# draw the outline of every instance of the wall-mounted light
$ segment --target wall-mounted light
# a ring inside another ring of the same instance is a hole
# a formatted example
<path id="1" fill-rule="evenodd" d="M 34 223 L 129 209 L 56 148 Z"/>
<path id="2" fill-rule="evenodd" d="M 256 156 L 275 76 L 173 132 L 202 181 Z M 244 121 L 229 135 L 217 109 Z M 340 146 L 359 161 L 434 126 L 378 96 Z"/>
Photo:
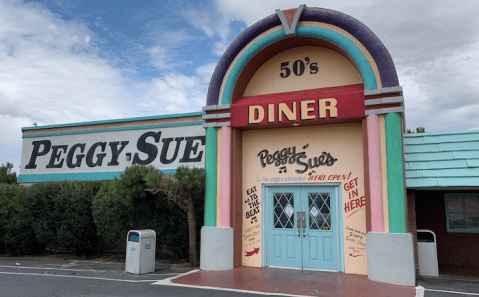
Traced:
<path id="1" fill-rule="evenodd" d="M 301 124 L 297 123 L 293 123 L 292 126 L 299 126 Z"/>
<path id="2" fill-rule="evenodd" d="M 129 161 L 131 160 L 131 153 L 126 153 L 126 160 Z"/>

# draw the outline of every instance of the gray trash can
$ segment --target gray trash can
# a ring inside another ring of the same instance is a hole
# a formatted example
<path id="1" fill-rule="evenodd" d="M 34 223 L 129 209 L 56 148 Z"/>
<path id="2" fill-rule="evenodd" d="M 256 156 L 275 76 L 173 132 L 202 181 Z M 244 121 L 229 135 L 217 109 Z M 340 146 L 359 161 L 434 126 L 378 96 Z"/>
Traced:
<path id="1" fill-rule="evenodd" d="M 156 234 L 154 230 L 130 230 L 128 233 L 127 238 L 126 257 L 125 272 L 136 274 L 154 273 L 155 269 L 155 258 L 156 238 Z"/>
<path id="2" fill-rule="evenodd" d="M 426 230 L 417 230 L 418 246 L 418 261 L 419 275 L 428 276 L 438 277 L 439 275 L 437 255 L 437 247 L 436 236 L 434 232 L 430 230 Z"/>

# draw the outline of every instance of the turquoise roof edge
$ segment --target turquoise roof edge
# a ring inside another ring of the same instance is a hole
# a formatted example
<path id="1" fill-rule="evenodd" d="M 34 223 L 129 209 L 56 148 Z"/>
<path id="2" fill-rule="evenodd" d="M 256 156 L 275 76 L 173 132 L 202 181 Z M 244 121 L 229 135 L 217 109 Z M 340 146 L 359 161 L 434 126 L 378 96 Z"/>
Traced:
<path id="1" fill-rule="evenodd" d="M 411 137 L 420 137 L 435 136 L 446 135 L 465 134 L 478 134 L 479 132 L 479 130 L 466 130 L 462 131 L 455 131 L 435 132 L 418 133 L 408 134 L 404 134 L 405 139 L 406 138 Z"/>
<path id="2" fill-rule="evenodd" d="M 128 122 L 148 120 L 163 119 L 181 117 L 194 116 L 198 116 L 206 114 L 205 112 L 201 111 L 199 112 L 185 113 L 165 115 L 145 117 L 138 117 L 122 119 L 103 120 L 99 121 L 82 122 L 53 125 L 38 126 L 26 127 L 22 127 L 22 131 L 31 130 L 35 130 L 53 128 L 81 126 L 100 124 L 120 122 Z"/>
<path id="3" fill-rule="evenodd" d="M 49 133 L 37 134 L 22 135 L 22 138 L 46 137 L 53 136 L 67 135 L 82 134 L 97 133 L 115 131 L 137 130 L 161 128 L 176 127 L 186 126 L 201 125 L 205 122 L 203 121 L 198 121 L 194 122 L 187 122 L 167 124 L 158 125 L 142 126 L 123 127 L 115 128 L 111 128 L 91 130 L 72 131 L 62 132 Z"/>

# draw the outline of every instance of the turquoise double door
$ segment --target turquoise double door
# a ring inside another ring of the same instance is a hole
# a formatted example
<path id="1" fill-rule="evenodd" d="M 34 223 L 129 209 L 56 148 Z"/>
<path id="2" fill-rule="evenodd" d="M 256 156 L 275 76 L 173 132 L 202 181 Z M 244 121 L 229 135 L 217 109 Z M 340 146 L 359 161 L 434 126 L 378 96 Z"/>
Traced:
<path id="1" fill-rule="evenodd" d="M 336 187 L 328 187 L 292 186 L 290 187 L 268 187 L 267 193 L 268 199 L 267 233 L 268 251 L 268 266 L 338 271 L 338 257 L 339 253 L 336 196 Z"/>

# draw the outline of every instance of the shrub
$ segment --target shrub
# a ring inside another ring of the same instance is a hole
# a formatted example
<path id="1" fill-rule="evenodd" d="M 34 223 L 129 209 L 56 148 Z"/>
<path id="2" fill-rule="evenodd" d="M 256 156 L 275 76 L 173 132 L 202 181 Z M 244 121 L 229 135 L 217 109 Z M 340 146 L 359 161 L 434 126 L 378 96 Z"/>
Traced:
<path id="1" fill-rule="evenodd" d="M 157 245 L 167 245 L 173 252 L 175 257 L 185 258 L 188 253 L 188 224 L 186 212 L 182 211 L 173 203 L 168 202 L 164 194 L 154 195 L 149 192 L 145 191 L 145 178 L 158 169 L 151 166 L 133 166 L 126 169 L 119 179 L 103 182 L 100 190 L 93 200 L 93 215 L 99 235 L 109 244 L 118 244 L 126 241 L 126 235 L 129 230 L 154 229 L 157 235 Z M 199 197 L 196 202 L 199 226 L 203 224 L 203 197 Z"/>
<path id="2" fill-rule="evenodd" d="M 100 189 L 93 199 L 92 207 L 93 213 L 93 218 L 96 225 L 98 234 L 108 243 L 113 244 L 121 243 L 125 238 L 128 231 L 131 227 L 129 213 L 131 210 L 130 202 L 124 197 L 123 192 L 121 188 L 123 185 L 121 181 L 117 179 L 109 181 L 103 181 Z"/>
<path id="3" fill-rule="evenodd" d="M 27 195 L 28 189 L 22 186 L 16 185 L 0 184 L 0 253 L 9 253 L 15 255 L 20 255 L 36 253 L 42 249 L 38 242 L 34 233 L 31 227 L 31 221 L 28 216 L 25 207 L 25 200 Z"/>
<path id="4" fill-rule="evenodd" d="M 46 246 L 51 246 L 68 250 L 72 250 L 79 255 L 87 255 L 93 252 L 96 246 L 98 239 L 96 227 L 93 220 L 91 207 L 93 198 L 100 188 L 100 182 L 84 181 L 65 181 L 63 182 L 52 182 L 35 184 L 29 189 L 26 202 L 29 210 L 29 214 L 32 219 L 32 227 L 37 237 L 38 241 Z"/>

